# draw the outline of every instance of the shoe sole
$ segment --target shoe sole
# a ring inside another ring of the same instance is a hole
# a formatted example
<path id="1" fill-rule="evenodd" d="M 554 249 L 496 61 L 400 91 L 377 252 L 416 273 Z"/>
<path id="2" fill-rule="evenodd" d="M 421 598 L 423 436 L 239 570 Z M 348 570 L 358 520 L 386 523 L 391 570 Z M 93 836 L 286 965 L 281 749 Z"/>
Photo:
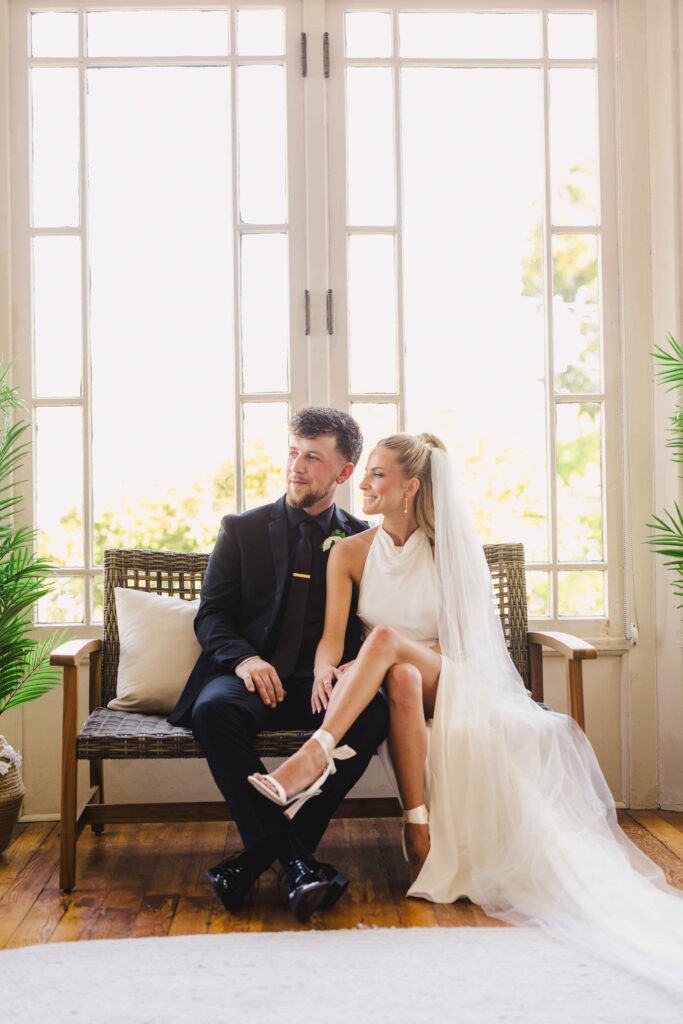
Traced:
<path id="1" fill-rule="evenodd" d="M 330 893 L 332 886 L 329 881 L 316 882 L 301 886 L 288 896 L 288 907 L 301 923 L 305 923 L 309 917 L 323 906 Z"/>
<path id="2" fill-rule="evenodd" d="M 338 872 L 329 879 L 331 888 L 327 896 L 320 909 L 326 911 L 330 909 L 337 903 L 348 887 L 350 880 Z"/>

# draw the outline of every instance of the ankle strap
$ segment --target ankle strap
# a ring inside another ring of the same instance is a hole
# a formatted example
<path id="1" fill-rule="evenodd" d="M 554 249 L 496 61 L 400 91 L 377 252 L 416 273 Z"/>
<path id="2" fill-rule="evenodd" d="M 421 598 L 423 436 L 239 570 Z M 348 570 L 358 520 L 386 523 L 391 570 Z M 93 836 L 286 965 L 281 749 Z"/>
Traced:
<path id="1" fill-rule="evenodd" d="M 429 812 L 426 805 L 422 804 L 417 807 L 409 809 L 404 809 L 403 815 L 404 821 L 410 824 L 429 824 Z"/>
<path id="2" fill-rule="evenodd" d="M 335 747 L 335 740 L 331 733 L 323 729 L 318 729 L 312 734 L 312 738 L 316 740 L 321 746 L 324 752 L 328 762 L 334 759 L 344 760 L 354 756 L 356 752 L 350 746 L 346 745 L 339 747 Z"/>

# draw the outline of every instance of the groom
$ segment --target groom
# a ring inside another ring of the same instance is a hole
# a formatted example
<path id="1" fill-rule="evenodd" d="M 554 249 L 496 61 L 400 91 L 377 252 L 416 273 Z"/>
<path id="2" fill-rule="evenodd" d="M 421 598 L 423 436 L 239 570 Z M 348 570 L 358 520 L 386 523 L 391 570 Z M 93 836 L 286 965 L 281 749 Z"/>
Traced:
<path id="1" fill-rule="evenodd" d="M 338 804 L 362 774 L 388 729 L 387 703 L 378 694 L 341 741 L 356 750 L 356 757 L 337 763 L 337 772 L 327 780 L 321 795 L 307 802 L 291 823 L 280 808 L 247 784 L 248 774 L 266 771 L 252 744 L 260 730 L 319 729 L 325 714 L 312 712 L 311 697 L 315 651 L 323 630 L 329 536 L 356 534 L 369 525 L 334 505 L 335 490 L 350 477 L 363 449 L 358 423 L 345 413 L 330 408 L 308 407 L 297 413 L 291 420 L 286 494 L 275 502 L 242 514 L 225 516 L 207 567 L 193 629 L 203 650 L 168 721 L 175 725 L 191 725 L 243 839 L 244 850 L 210 869 L 207 874 L 223 905 L 234 913 L 242 907 L 258 876 L 278 859 L 289 891 L 288 906 L 304 922 L 315 910 L 331 908 L 349 883 L 333 866 L 317 861 L 313 854 Z M 354 659 L 362 642 L 354 593 L 342 662 Z"/>

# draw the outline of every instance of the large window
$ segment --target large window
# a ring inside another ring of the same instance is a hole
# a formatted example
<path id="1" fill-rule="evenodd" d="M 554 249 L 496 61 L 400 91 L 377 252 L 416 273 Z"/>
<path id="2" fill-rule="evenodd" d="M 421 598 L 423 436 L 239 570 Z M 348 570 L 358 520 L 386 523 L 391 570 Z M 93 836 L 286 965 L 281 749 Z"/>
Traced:
<path id="1" fill-rule="evenodd" d="M 611 87 L 610 4 L 430 3 L 428 12 L 407 4 L 301 0 L 261 7 L 247 2 L 207 10 L 148 4 L 145 9 L 89 10 L 86 4 L 43 7 L 13 3 L 15 266 L 21 310 L 17 338 L 23 380 L 30 384 L 35 424 L 34 506 L 41 548 L 59 561 L 59 587 L 39 608 L 39 622 L 89 623 L 101 619 L 101 568 L 105 547 L 135 546 L 208 551 L 223 513 L 253 507 L 282 493 L 287 415 L 305 401 L 330 402 L 357 415 L 369 443 L 396 429 L 437 433 L 453 454 L 484 541 L 522 540 L 526 546 L 531 616 L 582 623 L 586 632 L 618 632 L 621 587 L 618 528 L 621 494 L 604 484 L 608 467 L 619 465 L 619 393 Z"/>

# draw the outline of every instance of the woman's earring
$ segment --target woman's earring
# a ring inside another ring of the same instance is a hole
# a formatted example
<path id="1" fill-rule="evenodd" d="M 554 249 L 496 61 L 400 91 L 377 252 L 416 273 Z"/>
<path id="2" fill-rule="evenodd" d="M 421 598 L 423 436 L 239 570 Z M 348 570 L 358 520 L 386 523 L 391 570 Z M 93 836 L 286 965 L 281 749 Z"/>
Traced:
<path id="1" fill-rule="evenodd" d="M 408 513 L 408 501 L 407 496 L 406 494 L 404 504 L 403 513 L 406 514 Z"/>

